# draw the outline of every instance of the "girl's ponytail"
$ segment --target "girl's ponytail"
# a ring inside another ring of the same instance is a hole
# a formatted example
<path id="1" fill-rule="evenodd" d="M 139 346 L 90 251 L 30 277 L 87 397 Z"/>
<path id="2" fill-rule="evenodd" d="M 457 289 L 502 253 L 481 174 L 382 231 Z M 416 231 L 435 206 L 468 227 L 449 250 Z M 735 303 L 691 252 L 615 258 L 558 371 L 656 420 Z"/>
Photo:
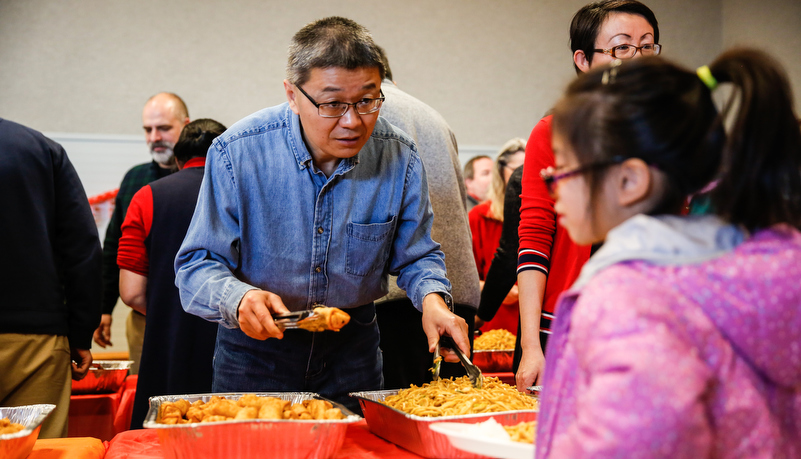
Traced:
<path id="1" fill-rule="evenodd" d="M 736 90 L 722 113 L 726 120 L 733 116 L 722 160 L 720 179 L 711 196 L 717 213 L 730 222 L 743 225 L 751 231 L 781 223 L 786 223 L 801 229 L 801 130 L 792 107 L 793 96 L 786 76 L 780 64 L 763 52 L 751 49 L 734 49 L 724 53 L 709 66 L 712 76 L 720 83 L 732 83 Z"/>

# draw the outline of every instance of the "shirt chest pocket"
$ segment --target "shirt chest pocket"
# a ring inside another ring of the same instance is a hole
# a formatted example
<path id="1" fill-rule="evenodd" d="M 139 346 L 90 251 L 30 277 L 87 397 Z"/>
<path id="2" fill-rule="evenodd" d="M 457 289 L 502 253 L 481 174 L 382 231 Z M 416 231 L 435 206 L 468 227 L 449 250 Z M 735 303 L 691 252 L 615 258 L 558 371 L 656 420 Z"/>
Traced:
<path id="1" fill-rule="evenodd" d="M 393 216 L 390 221 L 383 223 L 373 223 L 365 224 L 348 222 L 347 235 L 346 272 L 353 275 L 364 276 L 383 271 L 388 258 L 395 226 L 395 217 Z"/>

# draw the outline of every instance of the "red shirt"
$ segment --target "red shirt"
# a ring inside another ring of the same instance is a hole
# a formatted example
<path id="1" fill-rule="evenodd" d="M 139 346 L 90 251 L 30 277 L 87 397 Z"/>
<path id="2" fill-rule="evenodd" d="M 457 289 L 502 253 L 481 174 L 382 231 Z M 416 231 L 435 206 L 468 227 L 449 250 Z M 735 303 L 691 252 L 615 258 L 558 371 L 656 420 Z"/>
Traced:
<path id="1" fill-rule="evenodd" d="M 472 238 L 472 246 L 480 280 L 485 280 L 501 238 L 503 223 L 489 216 L 491 201 L 485 201 L 472 208 L 468 215 Z M 494 329 L 505 329 L 516 335 L 517 331 L 517 326 L 519 319 L 519 303 L 515 302 L 514 304 L 502 304 L 492 319 L 481 327 L 482 332 Z"/>
<path id="2" fill-rule="evenodd" d="M 518 261 L 518 273 L 530 269 L 538 270 L 548 275 L 542 308 L 543 318 L 552 319 L 558 295 L 570 287 L 578 276 L 583 265 L 590 256 L 590 246 L 578 246 L 570 238 L 566 230 L 557 224 L 554 209 L 554 201 L 550 196 L 544 183 L 540 177 L 540 170 L 554 165 L 554 156 L 551 146 L 551 128 L 552 116 L 545 117 L 535 126 L 527 143 L 522 183 L 521 206 L 521 219 L 518 231 L 520 242 Z M 547 322 L 542 331 L 550 331 Z"/>
<path id="3" fill-rule="evenodd" d="M 149 259 L 145 245 L 145 241 L 150 232 L 153 218 L 153 201 L 152 190 L 149 185 L 145 185 L 133 196 L 124 221 L 122 225 L 122 235 L 119 241 L 117 257 L 117 263 L 120 269 L 125 269 L 144 276 L 148 276 L 149 270 Z M 182 168 L 201 167 L 205 165 L 206 157 L 197 157 L 189 160 Z"/>

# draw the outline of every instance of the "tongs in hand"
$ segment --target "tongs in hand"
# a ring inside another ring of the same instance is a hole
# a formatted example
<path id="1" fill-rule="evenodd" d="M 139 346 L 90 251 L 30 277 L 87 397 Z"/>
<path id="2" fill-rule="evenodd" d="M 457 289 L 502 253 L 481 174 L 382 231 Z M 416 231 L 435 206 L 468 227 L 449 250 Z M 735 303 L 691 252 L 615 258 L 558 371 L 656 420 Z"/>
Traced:
<path id="1" fill-rule="evenodd" d="M 320 332 L 328 330 L 337 332 L 350 322 L 350 315 L 340 309 L 333 307 L 327 307 L 320 304 L 315 304 L 313 310 L 306 310 L 283 314 L 277 314 L 272 316 L 275 323 L 280 327 L 287 329 L 301 329 L 313 332 Z"/>
<path id="2" fill-rule="evenodd" d="M 447 336 L 441 336 L 434 353 L 434 380 L 438 380 L 441 360 L 440 349 L 441 346 L 453 350 L 457 355 L 466 371 L 467 374 L 474 388 L 481 388 L 483 385 L 483 376 L 480 369 L 474 364 L 470 360 L 458 347 L 451 337 Z"/>
<path id="3" fill-rule="evenodd" d="M 304 311 L 299 311 L 282 314 L 273 314 L 272 317 L 275 323 L 280 327 L 286 329 L 299 329 L 298 322 L 311 316 L 315 312 L 312 310 L 302 310 Z"/>

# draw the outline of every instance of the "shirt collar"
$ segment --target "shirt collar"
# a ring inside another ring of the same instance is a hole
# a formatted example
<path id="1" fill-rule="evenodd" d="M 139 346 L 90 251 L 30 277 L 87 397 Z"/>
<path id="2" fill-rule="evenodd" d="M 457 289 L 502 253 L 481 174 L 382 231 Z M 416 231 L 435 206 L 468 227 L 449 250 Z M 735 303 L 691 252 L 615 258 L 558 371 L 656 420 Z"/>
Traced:
<path id="1" fill-rule="evenodd" d="M 205 166 L 206 158 L 207 157 L 194 157 L 190 159 L 184 164 L 183 169 L 185 169 L 193 167 L 201 167 Z"/>
<path id="2" fill-rule="evenodd" d="M 299 169 L 303 169 L 309 166 L 312 159 L 311 155 L 307 149 L 305 144 L 303 138 L 299 116 L 292 111 L 288 103 L 286 103 L 285 116 L 285 123 L 289 130 L 290 146 L 298 164 Z"/>

